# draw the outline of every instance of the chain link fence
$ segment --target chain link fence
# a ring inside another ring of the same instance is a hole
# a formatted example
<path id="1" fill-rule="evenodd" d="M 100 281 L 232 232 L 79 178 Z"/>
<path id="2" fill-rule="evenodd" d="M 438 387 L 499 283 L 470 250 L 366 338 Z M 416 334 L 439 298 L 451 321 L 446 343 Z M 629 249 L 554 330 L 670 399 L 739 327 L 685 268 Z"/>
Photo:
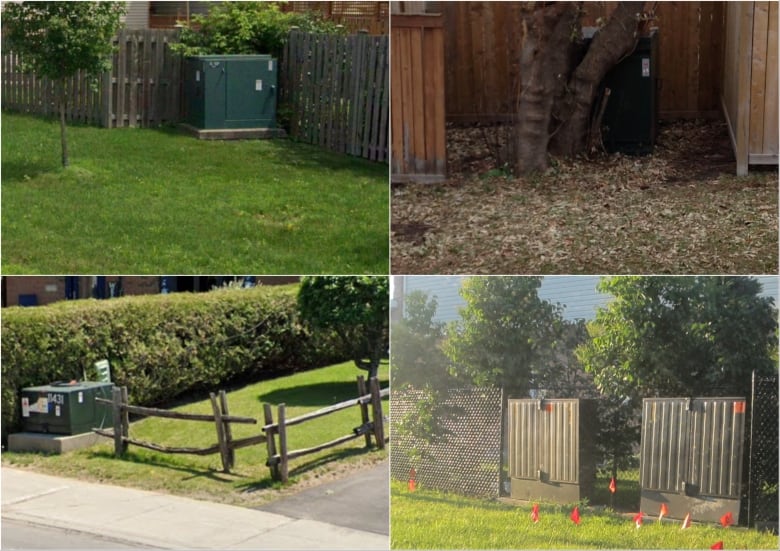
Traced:
<path id="1" fill-rule="evenodd" d="M 394 479 L 407 481 L 413 468 L 416 483 L 425 488 L 483 497 L 498 497 L 501 465 L 501 444 L 502 390 L 497 388 L 470 388 L 466 389 L 453 389 L 434 394 L 417 390 L 394 390 L 391 399 L 391 475 Z"/>
<path id="2" fill-rule="evenodd" d="M 758 377 L 753 375 L 752 386 L 751 411 L 747 445 L 748 450 L 747 516 L 749 525 L 762 529 L 778 530 L 778 466 L 779 462 L 778 419 L 779 404 L 778 399 L 778 377 Z"/>

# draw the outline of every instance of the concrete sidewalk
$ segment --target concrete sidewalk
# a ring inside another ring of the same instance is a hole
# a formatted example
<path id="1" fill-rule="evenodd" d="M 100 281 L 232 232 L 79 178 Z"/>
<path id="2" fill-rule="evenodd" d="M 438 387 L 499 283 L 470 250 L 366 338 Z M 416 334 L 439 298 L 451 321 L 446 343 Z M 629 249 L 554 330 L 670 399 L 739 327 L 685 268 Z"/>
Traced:
<path id="1" fill-rule="evenodd" d="M 349 549 L 384 550 L 389 548 L 389 536 L 332 525 L 314 520 L 296 519 L 274 513 L 113 486 L 44 475 L 23 470 L 2 467 L 2 518 L 101 535 L 115 540 L 137 543 L 147 547 L 186 549 Z"/>

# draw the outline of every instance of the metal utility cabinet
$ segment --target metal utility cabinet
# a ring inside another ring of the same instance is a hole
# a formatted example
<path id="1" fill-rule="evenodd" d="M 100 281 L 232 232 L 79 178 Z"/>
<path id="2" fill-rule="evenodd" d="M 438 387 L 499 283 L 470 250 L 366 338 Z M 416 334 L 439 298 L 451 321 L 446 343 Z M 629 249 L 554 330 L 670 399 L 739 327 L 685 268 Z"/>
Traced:
<path id="1" fill-rule="evenodd" d="M 112 422 L 111 405 L 95 402 L 96 397 L 111 399 L 113 384 L 101 382 L 78 382 L 74 383 L 53 383 L 49 385 L 23 388 L 21 392 L 21 410 L 24 431 L 70 435 L 90 432 L 93 427 L 111 426 Z"/>
<path id="2" fill-rule="evenodd" d="M 225 129 L 276 128 L 277 75 L 278 71 L 277 60 L 268 55 L 209 55 L 186 58 L 184 72 L 184 122 L 197 129 L 208 130 Z"/>
<path id="3" fill-rule="evenodd" d="M 653 398 L 643 400 L 641 444 L 641 510 L 656 515 L 662 503 L 666 503 L 669 517 L 680 519 L 690 512 L 692 520 L 716 522 L 726 513 L 730 511 L 736 523 L 739 519 L 745 415 L 746 411 L 746 398 Z"/>
<path id="4" fill-rule="evenodd" d="M 590 400 L 568 399 L 517 399 L 508 401 L 509 458 L 510 497 L 522 500 L 542 499 L 566 503 L 577 501 L 592 494 L 596 471 L 595 443 L 597 430 L 596 402 Z"/>
<path id="5" fill-rule="evenodd" d="M 608 151 L 639 155 L 652 154 L 657 134 L 658 102 L 657 98 L 658 78 L 658 45 L 657 32 L 653 31 L 650 35 L 640 38 L 635 50 L 611 70 L 604 78 L 603 85 L 611 90 L 602 121 L 604 145 Z"/>

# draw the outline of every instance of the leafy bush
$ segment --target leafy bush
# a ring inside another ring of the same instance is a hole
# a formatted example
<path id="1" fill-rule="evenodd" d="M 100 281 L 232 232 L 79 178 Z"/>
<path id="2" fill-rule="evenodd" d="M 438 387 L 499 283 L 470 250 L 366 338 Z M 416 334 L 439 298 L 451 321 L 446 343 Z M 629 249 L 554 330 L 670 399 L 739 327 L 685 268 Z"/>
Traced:
<path id="1" fill-rule="evenodd" d="M 292 27 L 297 26 L 301 31 L 334 34 L 346 34 L 346 29 L 326 20 L 318 12 L 282 12 L 278 2 L 219 2 L 211 4 L 208 14 L 194 16 L 190 25 L 184 27 L 180 35 L 180 43 L 171 45 L 173 50 L 187 56 L 215 54 L 271 54 L 277 58 L 281 55 L 286 38 Z"/>
<path id="2" fill-rule="evenodd" d="M 90 378 L 95 361 L 105 358 L 110 361 L 113 383 L 127 386 L 132 403 L 148 405 L 164 403 L 193 390 L 217 390 L 218 385 L 236 378 L 262 378 L 281 373 L 322 366 L 349 358 L 330 331 L 313 332 L 300 324 L 296 303 L 297 286 L 220 290 L 202 294 L 178 294 L 128 297 L 105 301 L 91 300 L 58 303 L 43 307 L 5 309 L 3 316 L 2 354 L 2 433 L 6 439 L 9 430 L 18 429 L 20 423 L 18 397 L 21 388 L 63 380 Z"/>

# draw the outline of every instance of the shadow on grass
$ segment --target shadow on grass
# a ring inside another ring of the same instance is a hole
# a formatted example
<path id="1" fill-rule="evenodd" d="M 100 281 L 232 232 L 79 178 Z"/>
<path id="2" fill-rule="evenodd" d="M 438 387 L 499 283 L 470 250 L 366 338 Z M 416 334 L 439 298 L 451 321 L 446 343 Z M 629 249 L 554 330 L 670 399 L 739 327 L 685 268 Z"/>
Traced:
<path id="1" fill-rule="evenodd" d="M 308 462 L 298 465 L 294 468 L 289 470 L 288 475 L 290 479 L 299 476 L 335 461 L 338 461 L 364 454 L 370 451 L 364 448 L 350 448 L 332 452 Z M 281 487 L 281 483 L 268 478 L 258 481 L 244 483 L 236 486 L 242 493 L 250 493 L 276 487 Z M 295 485 L 295 480 L 291 480 L 291 485 Z"/>
<path id="2" fill-rule="evenodd" d="M 245 478 L 245 476 L 233 473 L 229 474 L 207 469 L 198 469 L 177 464 L 160 457 L 145 456 L 129 451 L 125 455 L 120 458 L 116 457 L 113 452 L 107 451 L 93 451 L 88 454 L 88 458 L 101 459 L 110 459 L 122 461 L 130 463 L 153 466 L 190 474 L 191 475 L 183 480 L 190 480 L 200 478 L 206 478 L 217 482 L 231 484 L 235 481 L 230 478 Z"/>
<path id="3" fill-rule="evenodd" d="M 28 179 L 33 179 L 41 175 L 49 173 L 53 173 L 61 171 L 61 165 L 54 163 L 54 164 L 49 161 L 36 161 L 24 162 L 16 160 L 4 160 L 0 166 L 2 173 L 2 183 L 6 184 L 9 183 L 23 182 Z"/>
<path id="4" fill-rule="evenodd" d="M 358 397 L 357 382 L 325 382 L 274 390 L 258 395 L 258 401 L 273 404 L 279 404 L 283 403 L 289 406 L 316 406 L 323 407 L 338 402 Z"/>

